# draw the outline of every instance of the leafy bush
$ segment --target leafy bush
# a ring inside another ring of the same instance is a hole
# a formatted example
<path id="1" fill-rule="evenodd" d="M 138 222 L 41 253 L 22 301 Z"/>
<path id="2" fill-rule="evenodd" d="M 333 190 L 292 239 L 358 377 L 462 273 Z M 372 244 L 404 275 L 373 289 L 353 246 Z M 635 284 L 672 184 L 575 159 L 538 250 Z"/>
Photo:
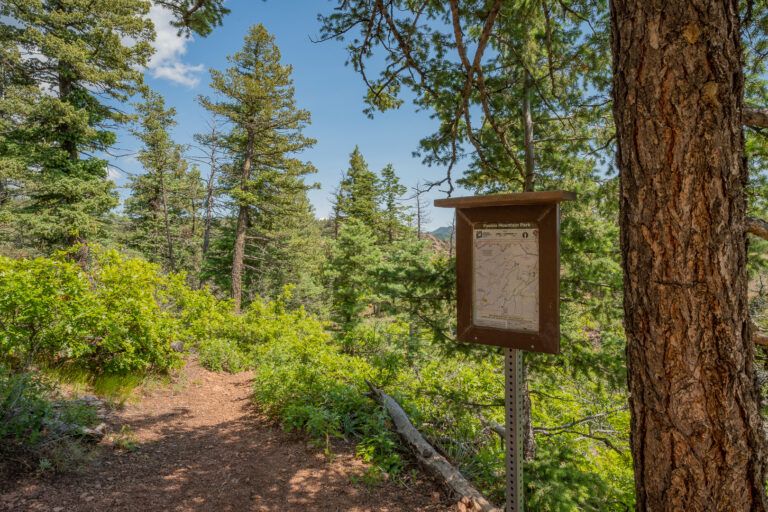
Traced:
<path id="1" fill-rule="evenodd" d="M 232 341 L 220 338 L 202 339 L 197 345 L 197 351 L 200 364 L 211 371 L 235 373 L 240 372 L 248 368 L 249 364 L 247 356 Z"/>
<path id="2" fill-rule="evenodd" d="M 202 365 L 213 371 L 238 372 L 252 367 L 254 350 L 258 345 L 281 339 L 285 335 L 286 329 L 295 329 L 295 333 L 301 334 L 308 328 L 305 320 L 309 318 L 303 309 L 289 311 L 286 305 L 292 301 L 292 287 L 287 287 L 279 298 L 273 301 L 254 300 L 242 314 L 235 314 L 231 300 L 219 300 L 208 289 L 194 290 L 187 287 L 182 276 L 171 276 L 169 289 L 179 326 L 178 332 L 185 344 L 196 349 Z M 323 323 L 313 322 L 311 328 L 316 330 L 313 335 L 323 333 Z"/>
<path id="3" fill-rule="evenodd" d="M 311 438 L 329 450 L 331 439 L 343 437 L 356 439 L 358 454 L 388 474 L 397 473 L 402 467 L 397 438 L 387 427 L 386 414 L 365 395 L 367 388 L 366 380 L 376 380 L 378 373 L 375 368 L 359 357 L 342 353 L 340 349 L 324 331 L 322 323 L 308 316 L 302 311 L 287 312 L 274 309 L 274 305 L 261 305 L 256 308 L 273 314 L 263 317 L 281 328 L 274 330 L 268 340 L 256 347 L 254 352 L 256 369 L 254 381 L 254 398 L 266 412 L 281 420 L 288 430 L 300 429 L 308 433 Z"/>
<path id="4" fill-rule="evenodd" d="M 98 318 L 96 312 L 97 307 L 87 281 L 73 263 L 40 258 L 29 260 L 0 257 L 0 355 L 6 363 L 16 368 L 23 368 L 32 363 L 52 363 L 64 358 L 77 358 L 88 352 Z"/>
<path id="5" fill-rule="evenodd" d="M 127 373 L 168 370 L 180 364 L 181 360 L 179 353 L 173 350 L 172 345 L 178 338 L 178 321 L 168 309 L 170 296 L 167 290 L 168 278 L 162 275 L 158 266 L 137 258 L 123 258 L 115 251 L 106 251 L 98 255 L 97 260 L 87 278 L 93 283 L 91 288 L 98 311 L 99 320 L 95 332 L 95 339 L 88 357 L 88 366 L 96 373 Z"/>
<path id="6" fill-rule="evenodd" d="M 21 370 L 31 364 L 43 366 L 69 365 L 86 369 L 93 374 L 165 371 L 177 365 L 182 359 L 171 347 L 177 338 L 178 322 L 168 309 L 168 278 L 160 274 L 158 267 L 143 260 L 125 258 L 114 252 L 91 248 L 93 261 L 87 271 L 73 263 L 63 254 L 54 259 L 15 260 L 0 256 L 0 357 L 5 363 Z"/>

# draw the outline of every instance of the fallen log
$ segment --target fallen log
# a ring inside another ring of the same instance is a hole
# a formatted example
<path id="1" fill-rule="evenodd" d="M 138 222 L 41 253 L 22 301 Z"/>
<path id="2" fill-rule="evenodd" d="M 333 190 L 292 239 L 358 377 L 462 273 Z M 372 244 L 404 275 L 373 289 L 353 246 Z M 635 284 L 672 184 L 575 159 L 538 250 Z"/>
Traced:
<path id="1" fill-rule="evenodd" d="M 448 460 L 437 452 L 414 426 L 401 406 L 390 396 L 369 382 L 368 385 L 371 391 L 371 396 L 387 411 L 393 422 L 397 432 L 415 455 L 420 464 L 448 487 L 459 499 L 459 510 L 477 512 L 503 512 L 500 508 L 494 506 L 478 491 L 471 484 Z"/>
<path id="2" fill-rule="evenodd" d="M 47 428 L 55 437 L 69 437 L 81 439 L 84 442 L 97 444 L 103 439 L 106 433 L 107 426 L 105 423 L 101 423 L 97 426 L 93 428 L 65 422 L 57 419 L 52 419 L 45 422 Z"/>
<path id="3" fill-rule="evenodd" d="M 750 322 L 752 342 L 756 345 L 763 346 L 768 346 L 768 335 L 764 332 L 760 332 L 759 328 L 754 322 Z"/>

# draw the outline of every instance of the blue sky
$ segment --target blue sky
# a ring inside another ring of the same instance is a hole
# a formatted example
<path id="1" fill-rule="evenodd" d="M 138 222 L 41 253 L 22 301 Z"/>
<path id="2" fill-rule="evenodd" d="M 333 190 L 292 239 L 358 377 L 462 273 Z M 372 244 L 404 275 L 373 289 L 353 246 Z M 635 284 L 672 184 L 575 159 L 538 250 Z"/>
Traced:
<path id="1" fill-rule="evenodd" d="M 261 23 L 275 36 L 284 62 L 292 65 L 298 107 L 311 111 L 313 122 L 305 133 L 318 141 L 315 147 L 303 153 L 303 158 L 312 162 L 319 172 L 312 177 L 322 187 L 309 193 L 319 218 L 329 215 L 329 198 L 348 163 L 348 157 L 355 145 L 359 146 L 371 169 L 378 170 L 392 162 L 405 186 L 412 187 L 420 180 L 424 181 L 442 177 L 444 169 L 427 167 L 412 155 L 420 138 L 434 131 L 436 125 L 426 112 L 418 112 L 408 103 L 399 110 L 376 115 L 372 120 L 364 116 L 362 98 L 365 90 L 361 79 L 350 66 L 346 66 L 347 55 L 342 42 L 334 41 L 313 44 L 310 38 L 317 39 L 319 28 L 317 16 L 320 11 L 328 11 L 334 3 L 314 0 L 228 0 L 227 5 L 233 12 L 224 19 L 224 25 L 206 38 L 180 39 L 167 24 L 167 15 L 155 9 L 152 16 L 158 29 L 157 53 L 147 72 L 147 83 L 165 97 L 168 105 L 176 108 L 178 124 L 173 137 L 180 143 L 191 144 L 193 134 L 204 130 L 208 114 L 195 102 L 199 94 L 208 94 L 208 68 L 226 68 L 226 56 L 240 49 L 244 36 L 251 25 Z M 431 228 L 450 224 L 453 211 L 433 208 L 430 212 Z M 141 173 L 141 167 L 135 159 L 127 158 L 116 163 L 124 170 L 133 173 Z M 137 143 L 126 136 L 120 145 L 125 149 L 136 150 Z M 118 185 L 125 185 L 125 177 L 116 174 Z M 442 197 L 436 190 L 429 198 Z"/>

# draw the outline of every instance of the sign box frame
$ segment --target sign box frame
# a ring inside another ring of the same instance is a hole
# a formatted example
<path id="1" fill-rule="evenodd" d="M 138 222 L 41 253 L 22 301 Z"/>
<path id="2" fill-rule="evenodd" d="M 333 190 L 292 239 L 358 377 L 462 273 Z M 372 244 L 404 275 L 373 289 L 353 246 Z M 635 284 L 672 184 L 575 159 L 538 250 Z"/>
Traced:
<path id="1" fill-rule="evenodd" d="M 435 207 L 456 207 L 456 266 L 457 288 L 457 336 L 460 341 L 498 346 L 535 352 L 558 354 L 560 349 L 559 283 L 560 265 L 559 242 L 559 202 L 575 199 L 575 193 L 560 191 L 547 191 L 443 199 L 435 201 Z M 539 232 L 539 250 L 538 275 L 539 319 L 537 332 L 486 327 L 473 324 L 473 301 L 474 277 L 473 230 L 475 226 L 488 223 L 508 224 L 523 223 L 535 223 Z"/>

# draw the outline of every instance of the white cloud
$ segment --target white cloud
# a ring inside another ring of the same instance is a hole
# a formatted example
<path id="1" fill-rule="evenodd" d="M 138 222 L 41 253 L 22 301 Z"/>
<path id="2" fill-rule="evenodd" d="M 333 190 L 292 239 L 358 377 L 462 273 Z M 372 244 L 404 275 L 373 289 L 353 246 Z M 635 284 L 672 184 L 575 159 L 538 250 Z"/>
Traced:
<path id="1" fill-rule="evenodd" d="M 108 174 L 107 178 L 112 181 L 116 182 L 122 178 L 123 178 L 123 173 L 119 170 L 111 165 L 110 164 L 107 168 L 107 172 Z"/>
<path id="2" fill-rule="evenodd" d="M 155 53 L 149 63 L 148 68 L 151 72 L 153 77 L 166 79 L 188 87 L 195 87 L 200 81 L 199 75 L 205 68 L 202 64 L 192 65 L 183 62 L 182 58 L 187 53 L 187 45 L 194 39 L 177 35 L 177 29 L 171 26 L 172 14 L 166 9 L 157 5 L 152 5 L 149 15 L 155 26 L 156 36 L 154 43 Z"/>
<path id="3" fill-rule="evenodd" d="M 188 65 L 179 61 L 166 64 L 153 68 L 152 73 L 155 78 L 163 78 L 190 87 L 194 87 L 199 84 L 200 80 L 198 74 L 205 69 L 203 65 Z"/>

